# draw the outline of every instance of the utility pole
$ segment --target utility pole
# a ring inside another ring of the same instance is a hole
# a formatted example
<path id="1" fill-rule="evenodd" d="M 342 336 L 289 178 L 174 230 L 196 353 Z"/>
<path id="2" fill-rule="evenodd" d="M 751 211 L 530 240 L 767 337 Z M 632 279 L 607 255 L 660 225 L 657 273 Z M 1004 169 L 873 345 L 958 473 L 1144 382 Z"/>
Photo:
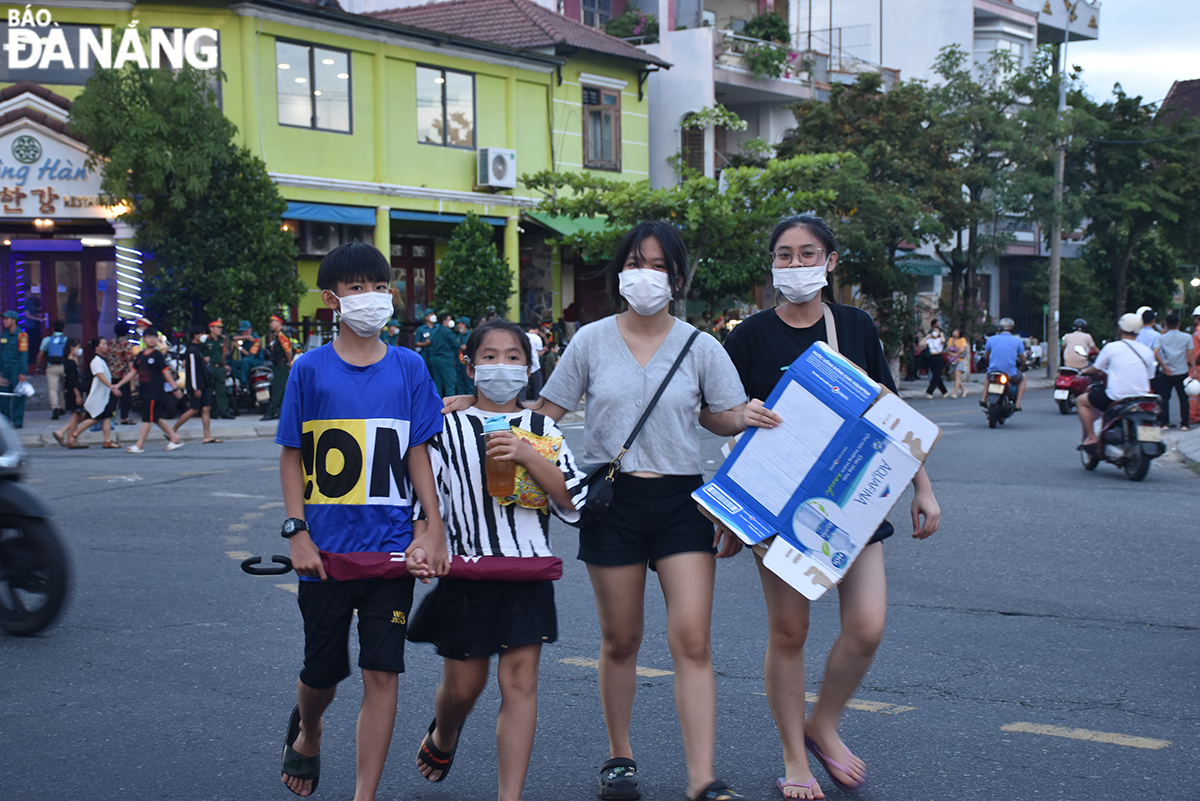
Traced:
<path id="1" fill-rule="evenodd" d="M 1059 364 L 1059 343 L 1062 219 L 1061 208 L 1064 192 L 1066 139 L 1059 139 L 1056 149 L 1054 200 L 1055 206 L 1052 223 L 1048 280 L 1049 304 L 1047 343 L 1046 341 L 1048 376 L 1055 377 Z M 1060 83 L 1056 122 L 1061 123 L 1066 107 L 1065 93 L 1068 67 L 1067 54 L 1071 21 L 1081 0 L 1077 0 L 1067 9 L 1062 52 L 1062 65 L 1059 73 Z"/>

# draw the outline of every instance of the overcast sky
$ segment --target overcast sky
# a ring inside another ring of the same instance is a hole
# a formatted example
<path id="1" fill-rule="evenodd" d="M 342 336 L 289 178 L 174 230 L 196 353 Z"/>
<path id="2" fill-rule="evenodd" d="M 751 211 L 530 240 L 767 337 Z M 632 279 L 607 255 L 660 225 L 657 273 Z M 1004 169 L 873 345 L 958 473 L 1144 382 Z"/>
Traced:
<path id="1" fill-rule="evenodd" d="M 1096 41 L 1071 44 L 1068 49 L 1068 61 L 1083 68 L 1083 78 L 1089 94 L 1098 102 L 1110 98 L 1114 82 L 1120 82 L 1127 95 L 1141 95 L 1145 102 L 1161 102 L 1175 80 L 1200 79 L 1200 3 L 1195 0 L 1105 0 L 1101 8 L 1100 35 Z"/>

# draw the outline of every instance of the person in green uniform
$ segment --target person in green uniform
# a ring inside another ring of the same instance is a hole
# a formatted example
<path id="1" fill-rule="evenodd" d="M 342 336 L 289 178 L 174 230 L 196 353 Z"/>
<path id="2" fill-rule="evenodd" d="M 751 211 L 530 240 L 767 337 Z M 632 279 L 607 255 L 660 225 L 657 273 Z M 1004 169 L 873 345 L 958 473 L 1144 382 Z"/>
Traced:
<path id="1" fill-rule="evenodd" d="M 461 317 L 456 321 L 455 330 L 456 337 L 459 343 L 459 356 L 456 362 L 456 394 L 465 395 L 471 395 L 475 393 L 474 384 L 467 375 L 464 362 L 466 345 L 471 333 L 468 317 Z"/>
<path id="2" fill-rule="evenodd" d="M 239 332 L 236 343 L 236 358 L 233 362 L 234 375 L 243 387 L 248 386 L 249 372 L 252 368 L 263 364 L 262 344 L 260 339 L 253 333 L 251 321 L 244 320 L 239 323 Z"/>
<path id="3" fill-rule="evenodd" d="M 17 326 L 19 315 L 14 309 L 3 312 L 2 323 L 4 327 L 0 331 L 0 389 L 10 393 L 14 392 L 17 384 L 27 379 L 28 367 L 28 335 Z M 0 403 L 0 409 L 8 409 L 10 422 L 14 428 L 22 429 L 25 407 L 25 398 L 21 396 L 8 398 L 9 404 Z"/>
<path id="4" fill-rule="evenodd" d="M 417 328 L 414 332 L 414 349 L 428 362 L 428 355 L 432 340 L 432 336 L 438 327 L 437 323 L 438 317 L 434 311 L 428 311 L 425 316 L 425 321 L 423 325 Z"/>
<path id="5" fill-rule="evenodd" d="M 283 329 L 285 322 L 279 315 L 272 315 L 269 324 L 270 334 L 269 339 L 268 358 L 272 368 L 271 392 L 270 403 L 261 421 L 278 419 L 290 371 L 293 354 L 292 342 Z"/>
<path id="6" fill-rule="evenodd" d="M 229 405 L 225 382 L 228 374 L 225 358 L 226 341 L 223 333 L 224 329 L 222 320 L 218 318 L 208 323 L 208 339 L 200 344 L 200 350 L 210 371 L 212 401 L 211 416 L 216 419 L 232 419 L 235 415 Z"/>
<path id="7" fill-rule="evenodd" d="M 437 325 L 431 335 L 426 360 L 429 371 L 441 396 L 447 397 L 457 393 L 457 385 L 456 365 L 458 365 L 459 339 L 453 330 L 454 319 L 449 313 L 442 316 L 442 325 Z"/>
<path id="8" fill-rule="evenodd" d="M 380 339 L 386 344 L 390 346 L 398 346 L 400 343 L 400 337 L 401 327 L 399 321 L 392 317 L 387 323 L 380 335 Z"/>

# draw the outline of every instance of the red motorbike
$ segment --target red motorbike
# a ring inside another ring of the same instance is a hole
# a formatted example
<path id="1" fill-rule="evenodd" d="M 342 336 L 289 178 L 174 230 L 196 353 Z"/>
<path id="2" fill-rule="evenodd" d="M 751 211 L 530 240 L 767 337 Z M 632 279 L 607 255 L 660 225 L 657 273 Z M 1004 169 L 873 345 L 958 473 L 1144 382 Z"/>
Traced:
<path id="1" fill-rule="evenodd" d="M 1067 415 L 1074 412 L 1076 403 L 1075 399 L 1089 390 L 1091 382 L 1088 377 L 1081 374 L 1079 369 L 1064 366 L 1060 366 L 1055 380 L 1053 397 L 1058 406 L 1061 415 Z M 1089 357 L 1089 363 L 1096 354 L 1087 352 L 1082 346 L 1076 345 L 1074 351 L 1079 355 Z"/>

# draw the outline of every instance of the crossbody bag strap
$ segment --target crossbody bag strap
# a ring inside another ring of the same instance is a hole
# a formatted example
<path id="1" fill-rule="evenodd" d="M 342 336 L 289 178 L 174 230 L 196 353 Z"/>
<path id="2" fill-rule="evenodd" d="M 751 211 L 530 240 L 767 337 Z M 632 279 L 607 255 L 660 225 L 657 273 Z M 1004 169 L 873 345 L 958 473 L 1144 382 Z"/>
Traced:
<path id="1" fill-rule="evenodd" d="M 1147 363 L 1129 341 L 1129 340 L 1122 339 L 1121 341 L 1129 347 L 1135 354 L 1142 363 L 1146 366 L 1148 370 L 1154 369 L 1152 365 Z"/>
<path id="2" fill-rule="evenodd" d="M 836 352 L 840 352 L 837 333 L 834 318 L 829 304 L 822 302 L 823 316 L 826 328 L 827 338 L 827 344 Z"/>
<path id="3" fill-rule="evenodd" d="M 681 351 L 633 430 L 624 444 L 621 451 L 616 458 L 611 461 L 610 477 L 617 472 L 624 456 L 643 427 L 652 411 L 675 374 L 692 345 L 701 332 L 697 329 L 691 335 Z"/>

